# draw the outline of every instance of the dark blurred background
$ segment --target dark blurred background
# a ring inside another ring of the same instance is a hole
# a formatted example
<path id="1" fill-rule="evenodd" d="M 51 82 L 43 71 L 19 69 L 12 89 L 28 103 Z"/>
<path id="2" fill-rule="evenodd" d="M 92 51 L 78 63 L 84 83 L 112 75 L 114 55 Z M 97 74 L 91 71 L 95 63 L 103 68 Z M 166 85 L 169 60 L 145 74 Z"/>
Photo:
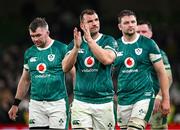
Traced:
<path id="1" fill-rule="evenodd" d="M 0 3 L 0 69 L 0 124 L 18 123 L 23 124 L 27 123 L 28 107 L 28 95 L 22 103 L 17 122 L 10 121 L 7 116 L 7 112 L 15 94 L 17 86 L 23 67 L 23 55 L 26 49 L 33 44 L 31 41 L 28 31 L 28 25 L 36 16 L 45 17 L 49 25 L 51 33 L 51 37 L 61 41 L 67 44 L 73 39 L 73 28 L 79 24 L 79 15 L 82 10 L 86 8 L 92 8 L 96 10 L 99 15 L 101 24 L 101 32 L 107 34 L 114 36 L 117 40 L 121 35 L 118 30 L 117 25 L 117 14 L 124 9 L 129 9 L 134 11 L 137 15 L 138 19 L 142 19 L 149 20 L 153 27 L 154 34 L 153 39 L 158 43 L 159 47 L 167 53 L 172 68 L 173 76 L 173 84 L 170 90 L 172 106 L 172 111 L 169 117 L 169 123 L 180 123 L 180 66 L 180 54 L 177 52 L 180 48 L 179 44 L 180 40 L 179 34 L 180 34 L 180 0 L 111 0 L 108 1 L 104 0 L 13 0 L 2 0 Z"/>

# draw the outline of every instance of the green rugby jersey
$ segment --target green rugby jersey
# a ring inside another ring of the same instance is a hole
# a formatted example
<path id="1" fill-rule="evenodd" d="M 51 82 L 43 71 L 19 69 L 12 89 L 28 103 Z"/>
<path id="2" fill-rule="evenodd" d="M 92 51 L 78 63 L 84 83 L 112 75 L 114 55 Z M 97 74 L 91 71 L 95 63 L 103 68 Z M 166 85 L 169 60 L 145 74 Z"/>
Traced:
<path id="1" fill-rule="evenodd" d="M 51 44 L 48 47 L 44 48 L 39 48 L 34 45 L 25 52 L 24 59 L 24 68 L 28 70 L 30 74 L 31 85 L 31 89 L 30 94 L 31 94 L 30 98 L 35 100 L 42 101 L 42 100 L 47 101 L 54 101 L 67 97 L 66 89 L 65 84 L 65 75 L 62 69 L 62 61 L 64 57 L 67 50 L 67 45 L 55 40 L 53 40 Z"/>
<path id="2" fill-rule="evenodd" d="M 132 42 L 128 42 L 130 43 L 124 41 L 123 37 L 117 40 L 118 46 L 118 51 L 117 56 L 118 56 L 115 62 L 115 68 L 116 66 L 119 73 L 118 74 L 118 84 L 117 82 L 118 90 L 117 92 L 118 96 L 118 103 L 121 105 L 128 105 L 133 104 L 138 101 L 143 99 L 150 98 L 154 97 L 153 83 L 151 73 L 151 71 L 153 67 L 153 63 L 157 62 L 157 61 L 161 60 L 161 55 L 158 47 L 154 41 L 143 36 L 137 34 L 137 38 Z"/>
<path id="3" fill-rule="evenodd" d="M 155 93 L 155 95 L 157 95 L 159 91 L 160 87 L 158 78 L 155 70 L 154 69 L 153 67 L 152 72 L 152 79 L 154 83 L 152 84 L 155 86 L 153 86 Z M 169 63 L 168 58 L 166 54 L 163 50 L 160 49 L 160 51 L 162 58 L 163 62 L 165 66 L 166 71 L 171 71 L 171 67 Z"/>
<path id="4" fill-rule="evenodd" d="M 79 52 L 78 50 L 78 55 L 77 60 L 75 65 L 76 69 L 76 82 L 74 90 L 74 98 L 81 101 L 91 103 L 99 104 L 108 102 L 113 100 L 114 92 L 114 90 L 111 75 L 111 65 L 104 65 L 98 61 L 91 51 L 85 39 L 83 37 L 83 40 Z M 100 36 L 96 39 L 96 43 L 100 46 L 105 49 L 109 49 L 115 52 L 116 54 L 117 43 L 114 38 L 108 35 L 100 34 Z M 73 40 L 69 45 L 68 47 L 69 53 L 71 49 L 72 49 L 74 45 Z"/>

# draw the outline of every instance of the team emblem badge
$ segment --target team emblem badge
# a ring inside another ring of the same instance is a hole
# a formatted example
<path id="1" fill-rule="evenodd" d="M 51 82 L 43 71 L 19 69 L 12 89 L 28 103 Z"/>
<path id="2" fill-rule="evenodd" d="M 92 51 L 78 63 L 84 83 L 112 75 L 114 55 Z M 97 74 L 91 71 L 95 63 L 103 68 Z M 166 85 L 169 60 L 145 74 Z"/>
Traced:
<path id="1" fill-rule="evenodd" d="M 137 48 L 136 50 L 135 48 L 135 52 L 137 55 L 141 55 L 142 53 L 142 48 Z"/>
<path id="2" fill-rule="evenodd" d="M 46 71 L 46 64 L 42 63 L 39 63 L 36 68 L 37 71 L 42 74 L 43 73 Z"/>
<path id="3" fill-rule="evenodd" d="M 93 57 L 90 56 L 86 58 L 84 62 L 84 64 L 88 67 L 92 67 L 94 65 L 95 61 Z"/>
<path id="4" fill-rule="evenodd" d="M 48 56 L 48 60 L 51 61 L 53 61 L 55 57 L 55 55 L 53 54 L 49 54 Z"/>
<path id="5" fill-rule="evenodd" d="M 129 57 L 125 59 L 124 63 L 127 68 L 132 68 L 133 67 L 135 63 L 133 58 Z"/>

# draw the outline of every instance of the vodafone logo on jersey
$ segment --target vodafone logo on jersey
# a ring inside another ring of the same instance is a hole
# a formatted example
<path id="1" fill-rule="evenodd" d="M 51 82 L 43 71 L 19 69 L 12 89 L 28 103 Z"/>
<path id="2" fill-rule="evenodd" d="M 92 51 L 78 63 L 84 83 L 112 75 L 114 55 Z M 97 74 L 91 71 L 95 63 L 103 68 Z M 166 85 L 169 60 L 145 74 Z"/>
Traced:
<path id="1" fill-rule="evenodd" d="M 84 62 L 84 64 L 88 67 L 92 67 L 94 65 L 95 61 L 93 57 L 90 56 L 86 58 Z"/>
<path id="2" fill-rule="evenodd" d="M 36 68 L 36 70 L 40 73 L 44 73 L 46 70 L 46 64 L 42 63 L 39 63 Z"/>
<path id="3" fill-rule="evenodd" d="M 129 57 L 125 59 L 124 63 L 127 68 L 132 68 L 133 67 L 135 63 L 133 58 Z"/>

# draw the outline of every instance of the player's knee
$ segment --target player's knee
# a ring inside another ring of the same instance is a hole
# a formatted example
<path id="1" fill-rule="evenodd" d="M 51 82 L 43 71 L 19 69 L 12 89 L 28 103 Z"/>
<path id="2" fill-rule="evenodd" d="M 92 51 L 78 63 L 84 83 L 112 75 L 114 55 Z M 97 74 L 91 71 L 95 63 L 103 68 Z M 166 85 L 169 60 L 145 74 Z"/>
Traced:
<path id="1" fill-rule="evenodd" d="M 144 130 L 146 125 L 146 122 L 144 120 L 134 117 L 133 118 L 132 117 L 128 123 L 128 127 L 127 130 Z"/>

